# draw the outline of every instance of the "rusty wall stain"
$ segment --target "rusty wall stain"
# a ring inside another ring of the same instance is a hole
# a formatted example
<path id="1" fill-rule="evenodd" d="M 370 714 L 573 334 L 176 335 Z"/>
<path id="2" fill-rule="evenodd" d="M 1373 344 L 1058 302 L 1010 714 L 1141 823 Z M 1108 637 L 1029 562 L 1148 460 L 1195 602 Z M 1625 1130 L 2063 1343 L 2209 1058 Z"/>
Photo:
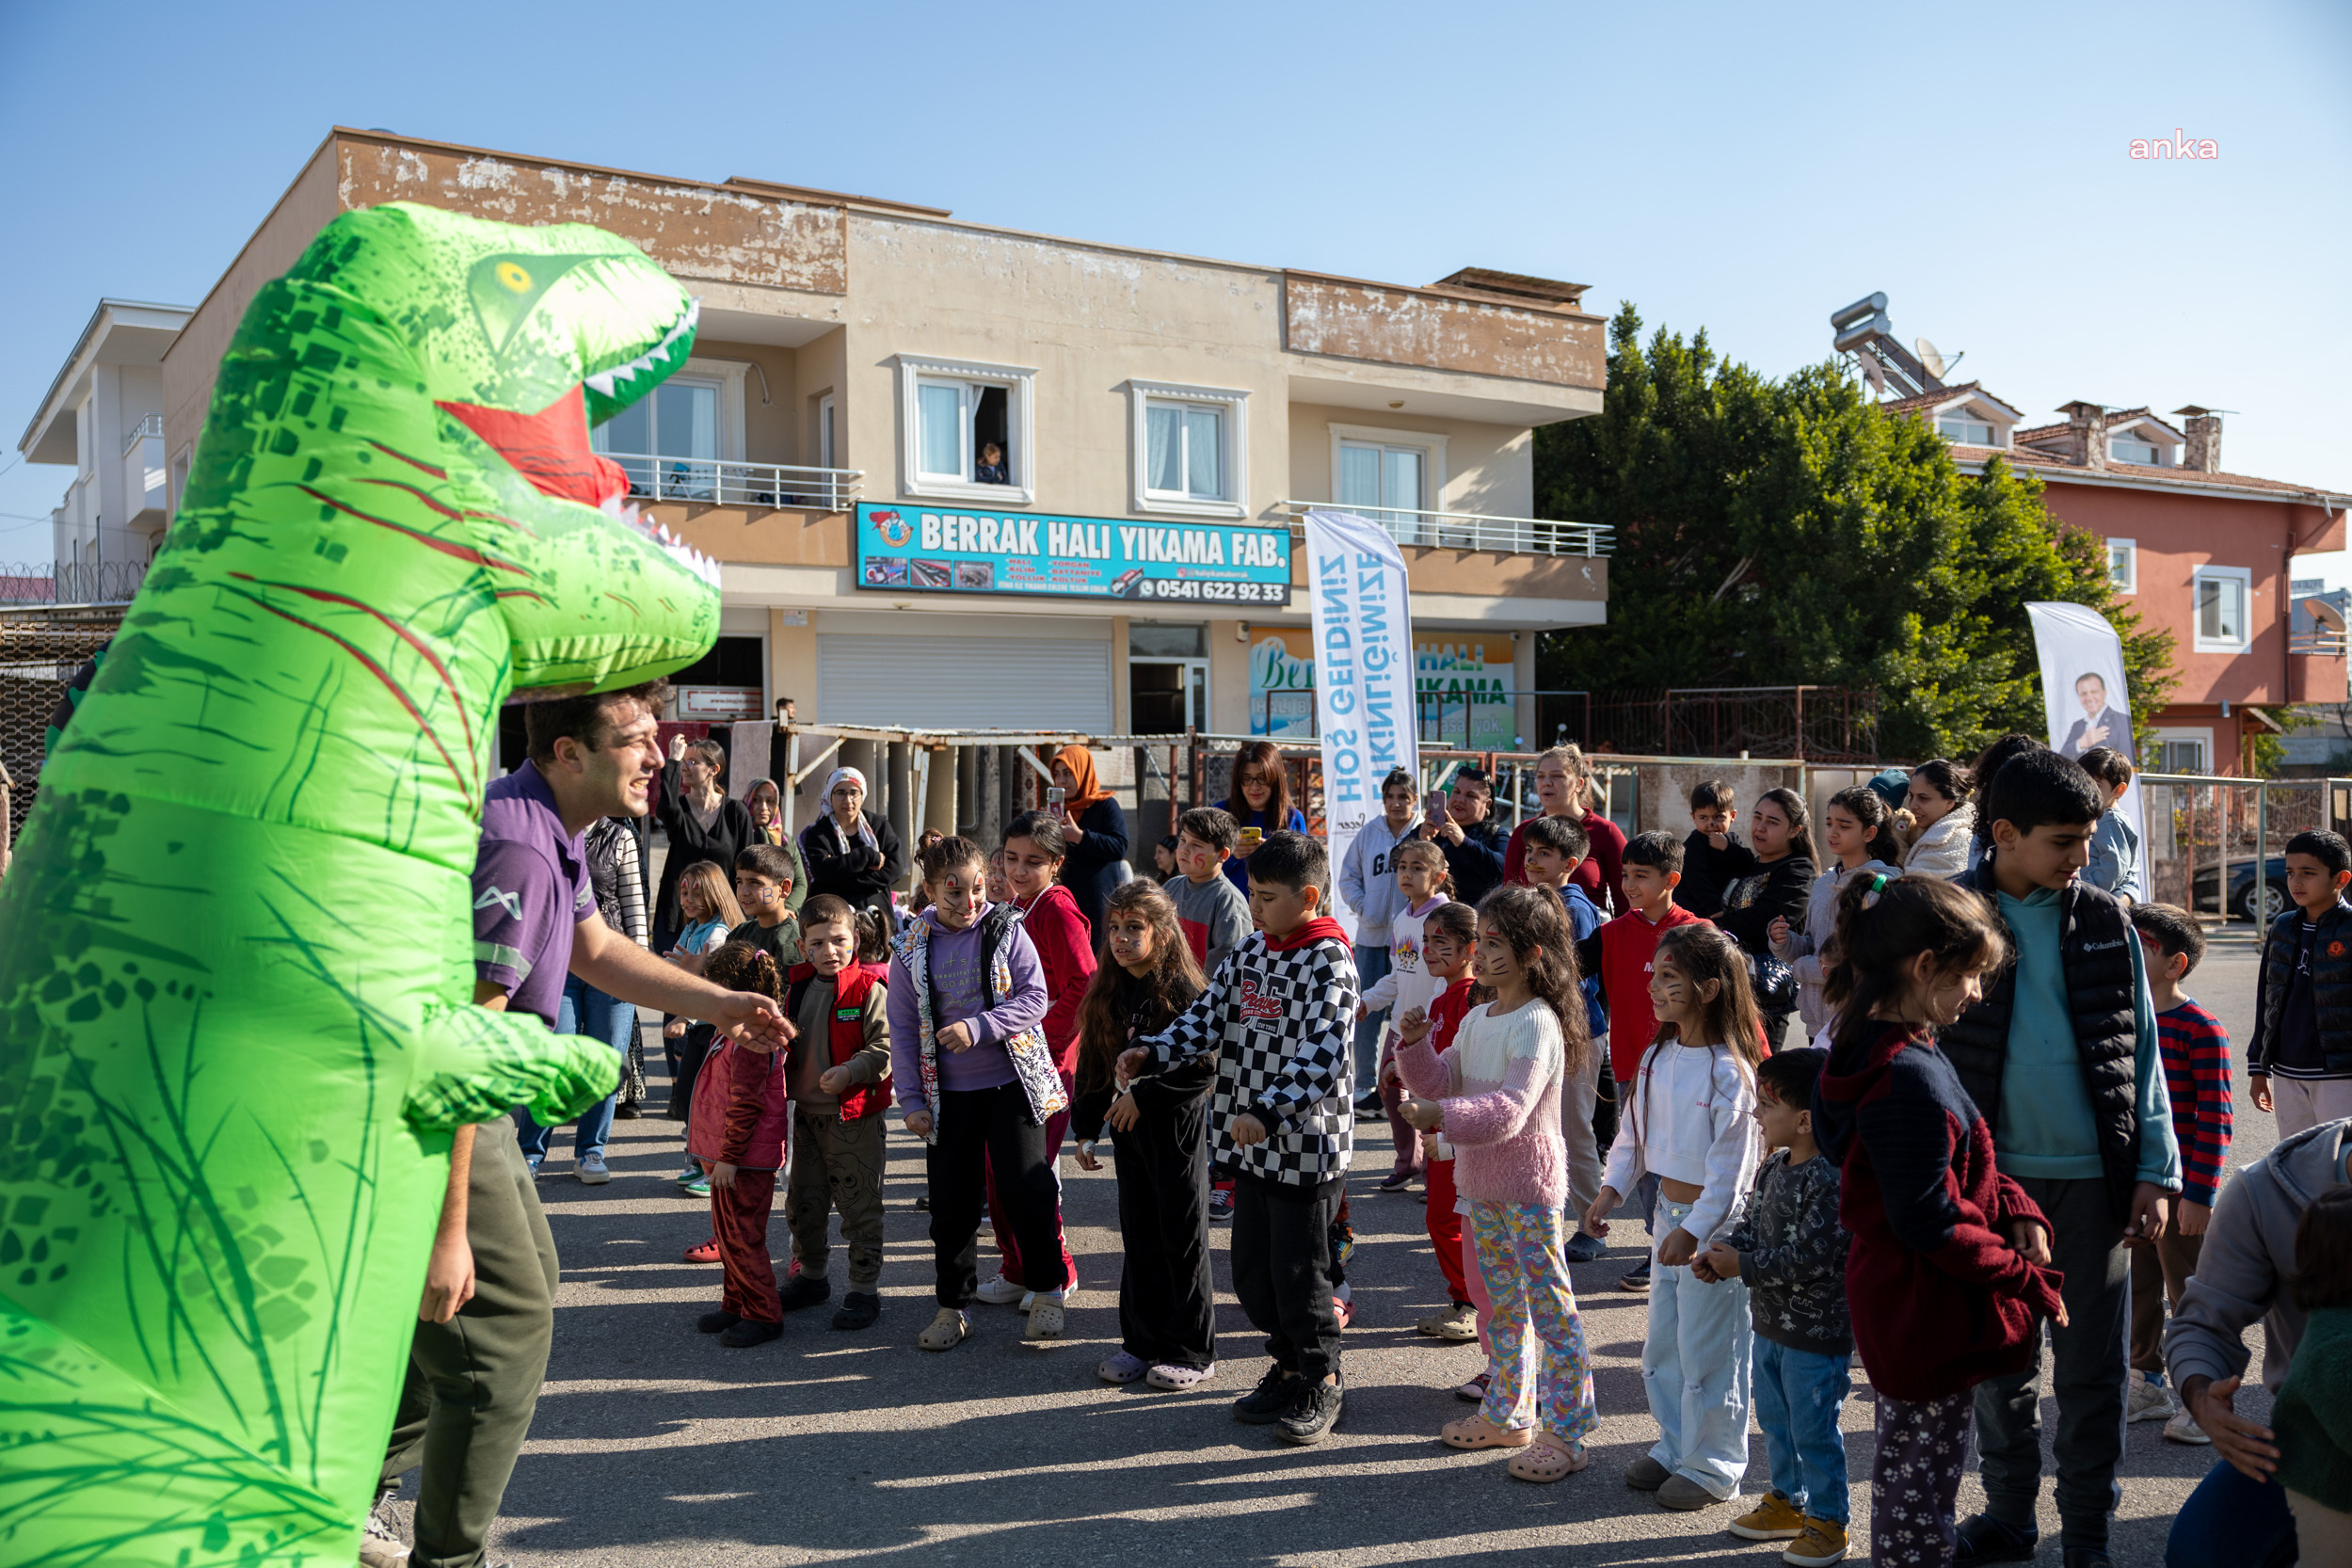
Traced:
<path id="1" fill-rule="evenodd" d="M 676 277 L 838 295 L 848 292 L 843 209 L 711 187 L 440 150 L 344 140 L 339 146 L 338 201 L 344 211 L 393 200 L 412 200 L 505 222 L 532 225 L 582 221 L 627 237 Z"/>
<path id="2" fill-rule="evenodd" d="M 1606 384 L 1604 322 L 1592 317 L 1532 310 L 1292 274 L 1285 275 L 1286 345 L 1292 351 L 1503 376 L 1559 385 L 1598 388 Z"/>

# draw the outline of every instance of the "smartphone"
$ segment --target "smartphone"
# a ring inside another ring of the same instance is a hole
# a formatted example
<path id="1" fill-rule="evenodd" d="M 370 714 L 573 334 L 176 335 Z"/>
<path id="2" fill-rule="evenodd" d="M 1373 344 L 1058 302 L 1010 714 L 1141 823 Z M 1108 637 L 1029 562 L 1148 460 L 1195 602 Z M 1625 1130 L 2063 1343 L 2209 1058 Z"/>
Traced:
<path id="1" fill-rule="evenodd" d="M 1046 792 L 1047 800 L 1047 810 L 1057 817 L 1063 815 L 1065 792 L 1061 786 L 1049 786 Z"/>
<path id="2" fill-rule="evenodd" d="M 1432 790 L 1428 794 L 1426 808 L 1427 815 L 1433 819 L 1443 819 L 1448 813 L 1448 793 L 1442 790 Z"/>

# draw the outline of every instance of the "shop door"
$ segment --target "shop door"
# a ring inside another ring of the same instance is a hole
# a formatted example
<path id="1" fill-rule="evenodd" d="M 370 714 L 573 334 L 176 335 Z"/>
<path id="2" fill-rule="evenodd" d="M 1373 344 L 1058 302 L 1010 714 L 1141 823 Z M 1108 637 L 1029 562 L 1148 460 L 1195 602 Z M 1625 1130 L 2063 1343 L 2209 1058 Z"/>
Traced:
<path id="1" fill-rule="evenodd" d="M 1112 733 L 1111 645 L 1107 641 L 982 637 L 953 638 L 832 633 L 818 636 L 819 682 L 815 723 L 951 730 L 1006 728 L 1041 732 L 1074 731 L 1096 735 Z"/>

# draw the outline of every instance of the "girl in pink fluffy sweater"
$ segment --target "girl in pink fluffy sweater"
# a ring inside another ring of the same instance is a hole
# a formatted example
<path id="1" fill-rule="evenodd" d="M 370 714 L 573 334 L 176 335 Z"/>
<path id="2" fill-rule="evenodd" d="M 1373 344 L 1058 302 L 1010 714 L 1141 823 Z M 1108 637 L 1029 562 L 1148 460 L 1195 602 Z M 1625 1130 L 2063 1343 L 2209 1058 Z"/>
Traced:
<path id="1" fill-rule="evenodd" d="M 1475 974 L 1496 998 L 1471 1011 L 1442 1055 L 1430 1049 L 1426 1020 L 1400 1020 L 1397 1067 L 1414 1096 L 1405 1115 L 1422 1130 L 1442 1130 L 1456 1155 L 1455 1178 L 1493 1311 L 1489 1335 L 1493 1375 L 1479 1414 L 1445 1425 L 1442 1441 L 1456 1449 L 1515 1448 L 1509 1474 L 1531 1481 L 1556 1481 L 1586 1466 L 1584 1438 L 1597 1427 L 1590 1365 L 1562 1247 L 1561 1210 L 1569 1190 L 1560 1115 L 1560 1088 L 1591 1051 L 1571 933 L 1560 903 L 1545 890 L 1512 885 L 1495 889 L 1480 904 Z"/>

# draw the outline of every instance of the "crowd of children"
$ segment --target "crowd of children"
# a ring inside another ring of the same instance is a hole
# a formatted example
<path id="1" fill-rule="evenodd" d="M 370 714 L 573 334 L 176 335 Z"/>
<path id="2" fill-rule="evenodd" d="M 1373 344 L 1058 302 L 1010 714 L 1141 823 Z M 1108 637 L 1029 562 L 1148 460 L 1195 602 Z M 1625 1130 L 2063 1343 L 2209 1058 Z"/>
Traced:
<path id="1" fill-rule="evenodd" d="M 1640 1368 L 1656 1440 L 1624 1477 L 1667 1510 L 1698 1512 L 1740 1499 L 1752 1418 L 1763 1432 L 1771 1485 L 1725 1526 L 1810 1568 L 1846 1557 L 1849 1516 L 1841 1420 L 1857 1352 L 1876 1397 L 1871 1559 L 1880 1563 L 2024 1560 L 2037 1545 L 2041 1348 L 2056 1352 L 2059 1513 L 2066 1568 L 2103 1568 L 2124 1420 L 2165 1418 L 2168 1438 L 2200 1444 L 2227 1414 L 2201 1378 L 2176 1400 L 2165 1377 L 2166 1316 L 2183 1312 L 2220 1194 L 2232 1128 L 2229 1038 L 2183 989 L 2205 952 L 2198 923 L 2176 907 L 2121 900 L 2077 876 L 2108 798 L 2078 766 L 2041 747 L 2016 747 L 1990 778 L 1939 761 L 1908 781 L 1950 808 L 1925 824 L 1869 786 L 1830 799 L 1817 875 L 1802 802 L 1773 791 L 1754 813 L 1759 850 L 1740 843 L 1728 786 L 1694 790 L 1689 839 L 1645 832 L 1623 845 L 1619 907 L 1606 920 L 1578 877 L 1592 841 L 1574 812 L 1536 818 L 1514 840 L 1524 879 L 1459 904 L 1442 845 L 1399 828 L 1346 879 L 1389 883 L 1379 976 L 1360 987 L 1356 947 L 1330 911 L 1334 868 L 1261 775 L 1242 780 L 1256 833 L 1221 808 L 1183 812 L 1157 878 L 1114 886 L 1095 929 L 1058 881 L 1068 836 L 1054 811 L 1019 815 L 993 852 L 963 837 L 925 837 L 920 909 L 888 946 L 877 913 L 821 895 L 793 916 L 792 856 L 771 842 L 742 851 L 732 888 L 709 862 L 684 872 L 676 962 L 782 1001 L 800 1032 L 776 1057 L 680 1030 L 670 1036 L 694 1189 L 709 1191 L 722 1301 L 697 1325 L 732 1348 L 776 1338 L 784 1314 L 829 1300 L 828 1228 L 839 1211 L 851 1272 L 834 1328 L 866 1329 L 881 1313 L 883 1111 L 895 1100 L 922 1148 L 936 1310 L 915 1342 L 944 1352 L 969 1336 L 973 1303 L 1020 1304 L 1032 1341 L 1060 1337 L 1077 1274 L 1063 1235 L 1058 1155 L 1067 1130 L 1085 1171 L 1114 1156 L 1122 1247 L 1118 1347 L 1097 1368 L 1104 1382 L 1189 1390 L 1218 1373 L 1209 1226 L 1229 1215 L 1231 1286 L 1272 1363 L 1232 1413 L 1295 1444 L 1323 1439 L 1345 1411 L 1346 1191 L 1367 1039 L 1392 1154 L 1377 1191 L 1420 1191 L 1447 1305 L 1418 1324 L 1436 1338 L 1482 1346 L 1484 1368 L 1454 1391 L 1479 1407 L 1436 1434 L 1450 1448 L 1508 1450 L 1510 1475 L 1552 1483 L 1583 1469 L 1599 1416 L 1569 1264 L 1591 1259 L 1625 1211 L 1647 1224 L 1650 1255 L 1620 1286 L 1650 1294 Z M 2293 908 L 2267 933 L 2251 1059 L 2255 1100 L 2292 1132 L 2352 1112 L 2332 1097 L 2352 1074 L 2352 963 L 2342 941 L 2352 846 L 2332 833 L 2302 833 L 2286 849 Z M 2331 1433 L 2351 1352 L 2352 1203 L 2311 1209 L 2297 1283 L 2314 1329 L 2278 1408 L 2280 1430 Z M 2305 1438 L 2295 1512 L 2315 1541 L 2352 1495 L 2352 1453 L 2322 1464 Z M 1952 876 L 1897 868 L 1962 805 L 1984 841 Z M 793 1256 L 780 1284 L 764 1239 L 780 1174 Z M 1972 1451 L 1983 1453 L 1986 1511 L 1956 1518 L 1958 1481 Z M 1815 1045 L 1777 1050 L 1771 997 L 1800 1011 Z M 980 1277 L 982 1223 L 995 1227 L 1000 1272 Z M 1800 899 L 1774 890 L 1795 861 L 1809 872 Z"/>

